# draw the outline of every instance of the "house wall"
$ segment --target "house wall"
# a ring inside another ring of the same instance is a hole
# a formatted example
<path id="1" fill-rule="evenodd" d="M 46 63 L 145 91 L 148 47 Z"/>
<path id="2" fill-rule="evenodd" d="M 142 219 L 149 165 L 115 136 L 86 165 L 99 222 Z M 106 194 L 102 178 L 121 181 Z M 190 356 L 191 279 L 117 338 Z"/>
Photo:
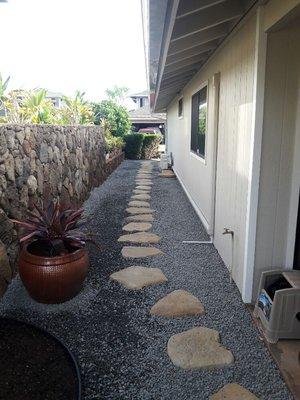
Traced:
<path id="1" fill-rule="evenodd" d="M 256 246 L 254 284 L 254 288 L 257 287 L 262 271 L 274 268 L 292 268 L 293 260 L 300 180 L 300 162 L 299 158 L 300 150 L 300 19 L 291 22 L 286 28 L 268 34 L 268 42 L 266 76 L 264 125 L 262 147 L 261 167 Z M 254 300 L 257 293 L 253 292 Z"/>
<path id="2" fill-rule="evenodd" d="M 233 278 L 242 291 L 245 242 L 245 234 L 249 171 L 250 146 L 252 123 L 254 73 L 256 16 L 252 15 L 244 23 L 215 54 L 182 92 L 184 107 L 182 120 L 177 117 L 177 98 L 172 102 L 168 108 L 167 124 L 168 128 L 168 152 L 172 152 L 174 160 L 174 169 L 191 199 L 194 206 L 208 230 L 214 233 L 214 243 L 221 256 L 227 265 L 234 264 Z M 191 97 L 207 80 L 209 84 L 208 107 L 208 127 L 206 148 L 207 150 L 205 163 L 190 152 L 191 109 Z M 220 72 L 219 113 L 217 151 L 216 189 L 214 203 L 214 170 L 216 134 L 214 114 L 214 109 L 216 92 L 213 83 L 213 77 Z M 232 261 L 231 239 L 229 235 L 221 235 L 225 226 L 234 231 L 234 258 Z"/>

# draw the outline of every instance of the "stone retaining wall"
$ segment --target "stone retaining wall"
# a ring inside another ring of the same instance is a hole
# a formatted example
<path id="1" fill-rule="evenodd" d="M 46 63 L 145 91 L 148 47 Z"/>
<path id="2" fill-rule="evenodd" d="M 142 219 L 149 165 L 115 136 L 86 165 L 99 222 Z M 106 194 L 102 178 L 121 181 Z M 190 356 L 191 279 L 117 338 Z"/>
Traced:
<path id="1" fill-rule="evenodd" d="M 63 203 L 78 205 L 87 199 L 92 188 L 101 184 L 112 171 L 122 161 L 119 156 L 110 163 L 105 162 L 104 136 L 100 126 L 64 126 L 42 125 L 11 125 L 1 124 L 0 129 L 0 297 L 16 271 L 16 262 L 18 254 L 18 240 L 14 227 L 7 217 L 22 218 L 26 213 L 26 209 L 32 209 L 34 203 L 42 204 L 43 200 L 59 197 Z"/>

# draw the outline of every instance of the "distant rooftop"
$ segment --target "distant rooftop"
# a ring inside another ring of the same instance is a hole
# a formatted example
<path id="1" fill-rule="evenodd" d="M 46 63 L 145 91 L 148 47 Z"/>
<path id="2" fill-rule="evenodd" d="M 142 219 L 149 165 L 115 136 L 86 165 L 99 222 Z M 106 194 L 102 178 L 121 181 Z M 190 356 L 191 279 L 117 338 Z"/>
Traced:
<path id="1" fill-rule="evenodd" d="M 149 105 L 128 112 L 132 123 L 150 123 L 148 124 L 155 123 L 165 123 L 166 119 L 166 114 L 162 113 L 152 113 L 151 114 Z"/>
<path id="2" fill-rule="evenodd" d="M 128 96 L 130 97 L 148 97 L 149 95 L 149 94 L 148 90 L 144 90 L 144 91 L 137 93 L 135 93 Z"/>

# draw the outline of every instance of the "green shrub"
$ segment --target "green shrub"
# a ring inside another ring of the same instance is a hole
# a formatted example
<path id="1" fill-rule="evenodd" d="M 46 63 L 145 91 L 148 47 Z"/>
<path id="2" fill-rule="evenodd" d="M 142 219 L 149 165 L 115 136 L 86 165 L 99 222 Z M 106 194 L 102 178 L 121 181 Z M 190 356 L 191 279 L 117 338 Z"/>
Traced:
<path id="1" fill-rule="evenodd" d="M 106 152 L 108 153 L 113 151 L 113 150 L 117 148 L 122 149 L 124 145 L 124 142 L 122 138 L 113 136 L 109 131 L 106 131 L 105 134 L 105 144 Z"/>
<path id="2" fill-rule="evenodd" d="M 141 159 L 144 136 L 143 134 L 136 133 L 133 133 L 129 134 L 124 137 L 125 143 L 125 155 L 127 159 Z"/>
<path id="3" fill-rule="evenodd" d="M 101 121 L 105 119 L 109 125 L 109 129 L 113 136 L 123 137 L 125 135 L 129 132 L 131 127 L 131 123 L 129 118 L 129 114 L 125 107 L 119 105 L 113 101 L 109 100 L 104 100 L 99 103 L 93 103 L 92 105 L 94 116 L 94 124 L 99 125 L 101 124 Z"/>
<path id="4" fill-rule="evenodd" d="M 160 144 L 162 140 L 162 136 L 158 134 L 143 134 L 144 138 L 143 140 L 142 155 L 142 159 L 148 159 L 155 158 L 159 156 L 159 144 Z"/>

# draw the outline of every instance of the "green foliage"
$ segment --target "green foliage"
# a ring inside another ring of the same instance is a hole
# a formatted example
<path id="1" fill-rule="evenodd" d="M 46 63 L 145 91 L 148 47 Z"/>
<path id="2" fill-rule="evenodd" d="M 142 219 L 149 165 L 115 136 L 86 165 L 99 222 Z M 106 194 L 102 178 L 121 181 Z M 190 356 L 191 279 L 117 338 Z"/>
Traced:
<path id="1" fill-rule="evenodd" d="M 9 76 L 6 80 L 3 80 L 1 73 L 0 74 L 0 99 L 2 99 L 4 95 L 8 85 L 10 78 Z"/>
<path id="2" fill-rule="evenodd" d="M 105 139 L 105 148 L 107 153 L 109 153 L 113 151 L 115 149 L 122 149 L 124 146 L 124 142 L 122 138 L 113 136 L 110 131 L 110 127 L 108 123 L 104 118 L 101 123 L 101 125 L 104 131 Z"/>
<path id="3" fill-rule="evenodd" d="M 4 116 L 0 117 L 0 122 L 7 123 L 19 123 L 42 124 L 55 124 L 80 125 L 91 124 L 93 121 L 93 114 L 92 109 L 88 102 L 84 98 L 84 93 L 76 92 L 74 99 L 64 96 L 63 98 L 64 106 L 60 109 L 55 108 L 51 100 L 46 98 L 47 92 L 44 88 L 40 90 L 26 91 L 20 90 L 11 92 L 0 100 L 0 109 L 4 110 Z"/>
<path id="4" fill-rule="evenodd" d="M 130 129 L 131 125 L 129 118 L 129 114 L 125 107 L 119 105 L 111 100 L 103 100 L 102 102 L 93 104 L 94 122 L 96 125 L 100 125 L 102 120 L 105 119 L 109 125 L 111 134 L 114 136 L 122 137 L 128 133 Z"/>
<path id="5" fill-rule="evenodd" d="M 158 134 L 143 134 L 144 138 L 143 140 L 142 155 L 141 153 L 142 159 L 149 159 L 158 157 L 159 153 L 159 144 L 160 144 L 162 140 L 162 136 Z"/>
<path id="6" fill-rule="evenodd" d="M 124 142 L 122 138 L 121 137 L 117 137 L 113 136 L 110 132 L 105 134 L 105 148 L 107 153 L 109 153 L 113 151 L 115 149 L 122 149 L 124 145 Z"/>
<path id="7" fill-rule="evenodd" d="M 144 135 L 139 133 L 133 133 L 129 134 L 124 137 L 125 143 L 125 155 L 127 159 L 140 159 L 142 155 L 142 149 L 143 145 Z"/>
<path id="8" fill-rule="evenodd" d="M 113 101 L 120 105 L 123 104 L 124 101 L 128 93 L 129 89 L 126 87 L 119 87 L 115 85 L 112 89 L 108 89 L 106 90 L 106 94 L 109 100 Z"/>
<path id="9" fill-rule="evenodd" d="M 124 137 L 125 141 L 125 154 L 126 158 L 131 159 L 149 159 L 157 157 L 159 153 L 159 145 L 162 140 L 162 136 L 157 134 L 130 133 Z"/>
<path id="10" fill-rule="evenodd" d="M 83 92 L 76 91 L 74 99 L 63 95 L 63 101 L 66 105 L 60 110 L 61 120 L 61 124 L 78 125 L 85 125 L 93 123 L 93 113 L 91 105 L 87 102 L 84 98 L 85 93 Z"/>
<path id="11" fill-rule="evenodd" d="M 25 92 L 25 96 L 21 103 L 21 108 L 20 112 L 24 115 L 24 118 L 27 123 L 40 124 L 50 124 L 54 122 L 56 118 L 56 111 L 50 99 L 46 99 L 46 92 L 45 88 L 38 91 Z"/>

